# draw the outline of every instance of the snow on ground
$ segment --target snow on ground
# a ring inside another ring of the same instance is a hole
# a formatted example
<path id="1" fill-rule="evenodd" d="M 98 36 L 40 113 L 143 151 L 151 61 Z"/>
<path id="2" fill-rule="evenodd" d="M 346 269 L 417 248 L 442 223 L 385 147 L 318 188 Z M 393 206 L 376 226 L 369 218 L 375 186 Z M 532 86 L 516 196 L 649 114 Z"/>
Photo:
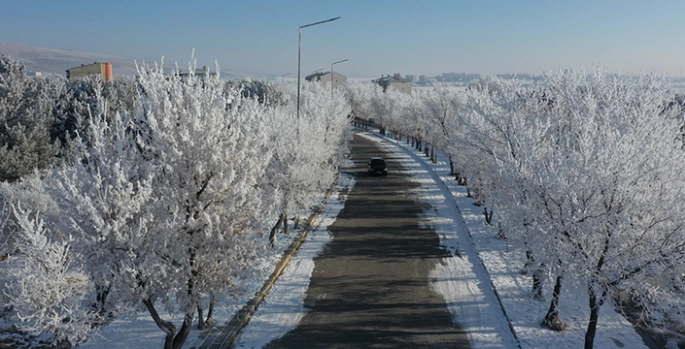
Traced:
<path id="1" fill-rule="evenodd" d="M 293 257 L 280 277 L 276 282 L 267 296 L 237 339 L 236 348 L 261 348 L 271 341 L 279 338 L 296 327 L 307 311 L 303 305 L 314 267 L 313 259 L 319 255 L 325 246 L 331 239 L 331 234 L 328 227 L 334 223 L 339 213 L 343 208 L 347 195 L 355 183 L 353 175 L 342 174 L 335 191 L 325 206 L 324 211 L 319 215 L 307 236 L 307 240 Z"/>
<path id="2" fill-rule="evenodd" d="M 406 143 L 383 137 L 384 141 L 396 145 L 420 165 L 407 163 L 422 186 L 419 190 L 419 198 L 433 207 L 425 212 L 428 224 L 434 227 L 445 249 L 459 253 L 435 268 L 432 274 L 435 290 L 444 296 L 455 321 L 467 328 L 473 348 L 582 348 L 589 315 L 587 295 L 584 289 L 566 285 L 563 290 L 559 305 L 561 317 L 570 327 L 561 333 L 541 327 L 540 323 L 549 306 L 549 301 L 537 301 L 530 298 L 531 278 L 520 273 L 525 261 L 524 252 L 495 237 L 496 229 L 484 223 L 483 208 L 473 204 L 473 199 L 467 197 L 466 189 L 456 184 L 449 174 L 449 163 L 444 159 L 435 164 Z M 626 319 L 608 304 L 601 308 L 594 347 L 603 349 L 616 348 L 647 348 L 642 339 Z M 509 319 L 519 344 L 513 343 L 499 321 L 490 323 L 491 316 L 498 316 L 503 320 Z M 493 300 L 492 285 L 499 298 Z M 506 318 L 502 316 L 501 304 L 506 313 Z M 546 299 L 551 299 L 551 294 L 545 294 Z"/>

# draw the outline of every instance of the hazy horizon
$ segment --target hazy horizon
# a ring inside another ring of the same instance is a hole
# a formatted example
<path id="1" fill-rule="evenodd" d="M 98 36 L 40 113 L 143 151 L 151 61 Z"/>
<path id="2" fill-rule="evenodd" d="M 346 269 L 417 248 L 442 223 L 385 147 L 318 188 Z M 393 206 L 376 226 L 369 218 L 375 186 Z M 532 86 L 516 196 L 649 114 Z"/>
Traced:
<path id="1" fill-rule="evenodd" d="M 302 29 L 302 77 L 318 69 L 328 71 L 332 62 L 346 59 L 350 61 L 334 66 L 334 70 L 353 78 L 373 78 L 394 73 L 433 76 L 452 72 L 488 75 L 517 73 L 538 75 L 547 70 L 592 68 L 598 65 L 606 66 L 610 73 L 634 74 L 650 72 L 676 77 L 683 77 L 685 48 L 680 37 L 685 30 L 681 15 L 685 10 L 685 1 L 667 0 L 654 3 L 629 0 L 554 2 L 536 0 L 513 2 L 503 0 L 482 2 L 435 0 L 420 2 L 404 0 L 348 1 L 333 0 L 324 2 L 310 0 L 233 2 L 229 1 L 206 1 L 188 6 L 180 6 L 156 0 L 141 3 L 128 0 L 109 2 L 76 0 L 66 3 L 43 0 L 29 2 L 13 1 L 3 3 L 3 19 L 0 23 L 0 41 L 32 46 L 61 49 L 150 61 L 178 62 L 182 67 L 187 64 L 194 49 L 198 65 L 213 65 L 216 60 L 223 69 L 263 75 L 297 77 L 298 26 L 340 16 L 340 20 Z"/>

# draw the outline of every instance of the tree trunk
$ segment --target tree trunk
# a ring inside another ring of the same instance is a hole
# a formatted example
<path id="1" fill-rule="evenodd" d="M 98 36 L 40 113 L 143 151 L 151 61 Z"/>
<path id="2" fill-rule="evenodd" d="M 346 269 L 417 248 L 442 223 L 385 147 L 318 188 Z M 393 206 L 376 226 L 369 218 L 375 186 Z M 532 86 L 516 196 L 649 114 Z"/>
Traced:
<path id="1" fill-rule="evenodd" d="M 282 225 L 284 221 L 284 215 L 285 214 L 281 213 L 278 220 L 274 226 L 271 230 L 269 236 L 269 241 L 270 245 L 272 248 L 274 247 L 275 237 L 278 230 Z"/>
<path id="2" fill-rule="evenodd" d="M 532 292 L 533 298 L 539 300 L 543 300 L 542 288 L 543 282 L 542 280 L 543 270 L 542 266 L 537 268 L 536 269 L 532 276 L 533 282 L 532 288 Z"/>
<path id="3" fill-rule="evenodd" d="M 501 222 L 498 222 L 498 231 L 496 235 L 496 236 L 498 239 L 507 240 L 508 238 L 508 237 L 506 233 L 502 228 L 501 226 Z M 507 245 L 508 247 L 508 242 Z M 508 252 L 508 249 L 507 250 Z"/>
<path id="4" fill-rule="evenodd" d="M 534 257 L 531 250 L 530 249 L 526 249 L 526 261 L 520 273 L 520 274 L 525 275 L 528 273 L 529 268 L 535 261 Z"/>
<path id="5" fill-rule="evenodd" d="M 542 288 L 543 284 L 543 280 L 542 276 L 544 271 L 544 263 L 536 268 L 532 275 L 532 295 L 534 299 L 539 300 L 543 300 Z M 534 264 L 535 260 L 531 250 L 527 249 L 526 252 L 526 262 L 520 274 L 527 274 L 530 267 Z"/>
<path id="6" fill-rule="evenodd" d="M 198 318 L 198 329 L 202 330 L 206 328 L 204 320 L 203 311 L 203 309 L 201 305 L 199 305 L 197 306 Z"/>
<path id="7" fill-rule="evenodd" d="M 597 295 L 591 282 L 588 287 L 589 294 L 590 318 L 587 330 L 586 329 L 584 349 L 593 349 L 594 343 L 594 339 L 596 334 L 599 312 L 602 305 L 606 296 L 606 290 L 603 291 L 600 299 L 597 299 Z"/>
<path id="8" fill-rule="evenodd" d="M 454 163 L 452 159 L 452 158 L 451 154 L 449 157 L 450 167 L 450 175 L 454 175 L 455 172 Z"/>
<path id="9" fill-rule="evenodd" d="M 97 293 L 96 298 L 97 302 L 98 312 L 100 315 L 104 315 L 106 311 L 105 309 L 106 307 L 106 303 L 108 295 L 110 290 L 110 286 L 98 286 L 97 289 Z"/>
<path id="10" fill-rule="evenodd" d="M 284 211 L 283 215 L 284 215 L 283 223 L 284 227 L 284 233 L 287 234 L 289 233 L 288 219 L 287 212 Z"/>
<path id="11" fill-rule="evenodd" d="M 193 324 L 194 315 L 196 306 L 195 304 L 190 304 L 186 310 L 182 327 L 181 328 L 173 339 L 173 349 L 181 349 L 182 346 L 187 338 Z M 188 250 L 191 275 L 187 281 L 187 294 L 191 299 L 195 293 L 194 291 L 195 287 L 195 281 L 200 273 L 195 267 L 196 265 L 195 260 L 196 258 L 195 249 L 192 245 Z M 191 231 L 188 235 L 192 235 L 196 231 Z"/>
<path id="12" fill-rule="evenodd" d="M 209 326 L 213 326 L 215 322 L 213 318 L 214 307 L 216 302 L 213 292 L 210 296 L 210 302 L 206 320 L 205 321 L 205 325 L 209 327 Z"/>
<path id="13" fill-rule="evenodd" d="M 164 349 L 174 349 L 174 338 L 176 331 L 176 327 L 172 322 L 168 322 L 161 319 L 156 310 L 153 303 L 150 299 L 143 299 L 143 303 L 146 307 L 151 315 L 156 324 L 166 335 L 164 345 Z"/>
<path id="14" fill-rule="evenodd" d="M 549 309 L 542 322 L 541 325 L 557 331 L 561 331 L 566 327 L 563 321 L 559 319 L 558 315 L 558 306 L 562 283 L 562 276 L 557 276 Z"/>
<path id="15" fill-rule="evenodd" d="M 191 329 L 193 321 L 193 317 L 194 311 L 191 310 L 190 312 L 185 314 L 184 321 L 182 326 L 178 333 L 173 340 L 173 349 L 181 349 L 187 338 Z"/>
<path id="16" fill-rule="evenodd" d="M 490 210 L 489 212 L 486 206 L 484 206 L 484 210 L 483 213 L 485 217 L 485 220 L 488 225 L 491 225 L 492 221 L 493 213 L 494 215 L 494 210 Z"/>
<path id="17" fill-rule="evenodd" d="M 462 177 L 460 172 L 457 172 L 456 174 L 456 178 L 458 185 L 465 186 L 467 185 L 467 181 L 466 177 L 463 176 Z M 468 191 L 468 188 L 467 189 Z"/>
<path id="18" fill-rule="evenodd" d="M 606 288 L 602 286 L 602 293 L 600 299 L 597 299 L 597 295 L 595 289 L 594 284 L 592 281 L 588 283 L 589 301 L 590 310 L 591 310 L 589 322 L 585 337 L 585 349 L 592 349 L 594 344 L 594 340 L 596 332 L 598 318 L 600 309 L 605 299 L 607 292 Z M 609 249 L 612 232 L 610 229 L 605 238 L 603 251 L 597 263 L 596 269 L 598 275 L 600 273 Z"/>

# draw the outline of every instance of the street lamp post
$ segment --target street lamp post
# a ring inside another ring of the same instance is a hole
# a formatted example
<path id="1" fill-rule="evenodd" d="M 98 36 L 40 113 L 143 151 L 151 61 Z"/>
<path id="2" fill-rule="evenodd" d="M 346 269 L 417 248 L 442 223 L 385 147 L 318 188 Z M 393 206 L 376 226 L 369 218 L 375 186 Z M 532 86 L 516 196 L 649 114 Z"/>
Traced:
<path id="1" fill-rule="evenodd" d="M 308 27 L 325 23 L 333 21 L 338 19 L 341 17 L 337 17 L 326 20 L 308 24 L 299 27 L 298 48 L 298 69 L 297 92 L 297 118 L 299 121 L 300 101 L 300 87 L 301 69 L 300 64 L 301 66 L 301 37 L 302 29 Z"/>
<path id="2" fill-rule="evenodd" d="M 342 63 L 348 61 L 348 59 L 343 59 L 345 60 L 342 60 L 331 63 L 331 71 L 330 69 L 331 75 L 331 98 L 333 95 L 333 89 L 334 91 L 333 83 L 334 75 L 333 66 L 336 64 Z"/>

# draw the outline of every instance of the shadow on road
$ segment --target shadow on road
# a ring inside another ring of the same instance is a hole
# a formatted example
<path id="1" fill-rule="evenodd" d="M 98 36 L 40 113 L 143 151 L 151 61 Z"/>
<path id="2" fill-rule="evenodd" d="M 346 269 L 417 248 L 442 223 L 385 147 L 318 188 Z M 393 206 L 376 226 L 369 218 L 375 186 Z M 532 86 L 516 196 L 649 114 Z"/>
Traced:
<path id="1" fill-rule="evenodd" d="M 355 137 L 352 147 L 352 158 L 356 166 L 346 171 L 356 176 L 356 185 L 350 193 L 344 208 L 330 229 L 334 238 L 315 261 L 315 267 L 305 302 L 309 312 L 301 321 L 298 327 L 281 338 L 270 343 L 266 348 L 470 348 L 465 332 L 455 324 L 442 298 L 431 290 L 428 275 L 437 263 L 450 254 L 442 248 L 435 232 L 427 228 L 421 228 L 419 214 L 426 208 L 413 200 L 411 191 L 419 186 L 411 181 L 408 174 L 401 174 L 398 159 L 386 154 L 374 143 L 361 137 Z M 366 174 L 368 159 L 374 156 L 384 157 L 388 164 L 388 176 L 371 177 Z"/>

